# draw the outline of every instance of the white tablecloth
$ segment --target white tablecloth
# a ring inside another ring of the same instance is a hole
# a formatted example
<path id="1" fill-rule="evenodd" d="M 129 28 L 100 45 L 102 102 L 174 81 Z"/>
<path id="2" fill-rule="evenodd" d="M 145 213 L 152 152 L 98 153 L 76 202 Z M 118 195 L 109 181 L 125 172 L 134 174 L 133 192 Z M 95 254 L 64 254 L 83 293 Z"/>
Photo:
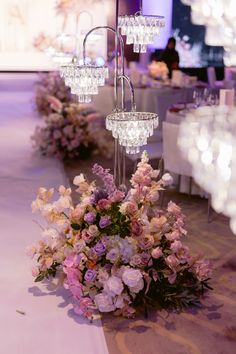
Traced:
<path id="1" fill-rule="evenodd" d="M 0 353 L 13 354 L 69 354 L 108 354 L 103 331 L 100 322 L 93 324 L 75 315 L 71 309 L 70 298 L 64 289 L 50 294 L 42 284 L 38 285 L 34 283 L 31 274 L 32 261 L 25 255 L 25 248 L 29 245 L 34 244 L 40 237 L 40 227 L 34 223 L 30 208 L 31 201 L 35 198 L 37 190 L 40 186 L 56 186 L 68 183 L 63 173 L 62 165 L 56 160 L 33 155 L 29 138 L 32 133 L 37 122 L 37 118 L 32 116 L 30 108 L 30 93 L 1 92 L 0 97 L 0 208 L 1 241 L 0 256 L 1 261 L 0 274 L 1 283 L 0 298 L 0 331 L 1 335 L 0 346 Z M 18 314 L 17 310 L 24 311 L 25 315 Z"/>
<path id="2" fill-rule="evenodd" d="M 179 125 L 184 118 L 185 118 L 186 112 L 187 111 L 182 110 L 178 112 L 172 112 L 168 109 L 166 116 L 166 122 Z M 183 176 L 181 176 L 180 192 L 187 193 L 189 193 L 190 187 L 190 181 L 189 177 Z M 207 196 L 206 195 L 203 190 L 196 185 L 193 180 L 192 184 L 191 193 L 191 194 L 195 195 L 199 195 L 203 197 Z M 178 177 L 174 174 L 172 173 L 175 183 L 177 183 L 177 181 Z M 176 151 L 180 149 L 176 146 Z"/>
<path id="3" fill-rule="evenodd" d="M 148 112 L 154 112 L 159 115 L 160 123 L 161 128 L 161 122 L 165 119 L 166 113 L 169 107 L 176 103 L 181 102 L 191 102 L 194 88 L 175 88 L 163 86 L 154 88 L 153 87 L 141 88 L 135 88 L 135 98 L 137 109 L 137 111 Z M 114 88 L 110 86 L 103 87 L 99 88 L 99 94 L 93 97 L 93 104 L 95 108 L 99 111 L 105 116 L 110 113 L 114 110 Z M 126 88 L 125 93 L 127 103 L 127 107 L 130 108 L 130 94 Z"/>

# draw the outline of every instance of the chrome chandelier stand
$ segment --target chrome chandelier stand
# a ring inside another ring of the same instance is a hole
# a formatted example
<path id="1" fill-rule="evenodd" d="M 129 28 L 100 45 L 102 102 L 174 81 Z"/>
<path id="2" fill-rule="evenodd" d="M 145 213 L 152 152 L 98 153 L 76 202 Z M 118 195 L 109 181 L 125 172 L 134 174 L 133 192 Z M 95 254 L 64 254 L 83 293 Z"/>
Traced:
<path id="1" fill-rule="evenodd" d="M 95 31 L 102 30 L 111 31 L 115 36 L 115 58 L 114 81 L 114 98 L 115 104 L 114 111 L 106 117 L 106 128 L 111 131 L 115 141 L 114 172 L 114 177 L 117 185 L 121 188 L 125 188 L 125 180 L 126 174 L 125 161 L 126 153 L 131 154 L 135 154 L 140 151 L 140 147 L 147 144 L 147 138 L 152 135 L 154 130 L 158 125 L 158 118 L 157 114 L 148 112 L 137 112 L 135 103 L 134 88 L 129 77 L 125 75 L 124 64 L 124 42 L 121 34 L 126 34 L 128 39 L 133 39 L 127 42 L 134 43 L 134 48 L 138 46 L 143 53 L 145 48 L 151 41 L 153 36 L 159 31 L 159 27 L 163 26 L 162 16 L 146 16 L 142 15 L 142 1 L 140 1 L 140 12 L 132 16 L 125 16 L 125 21 L 123 21 L 123 16 L 119 16 L 119 0 L 116 0 L 116 23 L 115 28 L 108 26 L 98 26 L 91 29 L 85 36 L 83 43 L 83 56 L 82 65 L 79 65 L 76 57 L 71 64 L 62 66 L 60 72 L 65 81 L 65 84 L 71 88 L 71 92 L 78 96 L 78 101 L 82 103 L 88 103 L 92 101 L 92 96 L 98 94 L 99 87 L 104 86 L 105 81 L 108 77 L 108 67 L 89 64 L 86 60 L 86 44 L 90 35 Z M 125 82 L 128 85 L 130 94 L 131 104 L 131 110 L 127 111 L 125 105 Z M 121 64 L 119 67 L 119 50 L 120 48 Z M 123 22 L 125 27 L 121 27 Z M 119 91 L 119 82 L 121 83 Z"/>

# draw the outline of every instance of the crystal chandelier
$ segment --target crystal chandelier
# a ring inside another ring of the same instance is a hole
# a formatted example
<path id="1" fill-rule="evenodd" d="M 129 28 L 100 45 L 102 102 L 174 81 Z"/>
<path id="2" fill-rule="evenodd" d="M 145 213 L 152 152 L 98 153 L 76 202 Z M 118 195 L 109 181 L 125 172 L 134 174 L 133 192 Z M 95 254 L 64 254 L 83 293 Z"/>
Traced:
<path id="1" fill-rule="evenodd" d="M 110 114 L 106 118 L 106 128 L 111 131 L 114 138 L 119 140 L 120 145 L 125 147 L 126 153 L 131 154 L 136 154 L 140 152 L 140 147 L 147 144 L 147 138 L 153 135 L 154 129 L 158 127 L 158 118 L 156 114 L 147 112 L 140 112 L 133 111 L 129 112 L 119 112 Z"/>
<path id="2" fill-rule="evenodd" d="M 236 65 L 236 27 L 235 22 L 236 24 L 235 0 L 180 0 L 186 5 L 191 6 L 191 17 L 194 24 L 206 26 L 206 31 L 205 40 L 208 45 L 215 46 L 223 46 L 225 50 L 224 59 L 225 65 L 229 66 Z"/>
<path id="3" fill-rule="evenodd" d="M 140 152 L 140 147 L 147 144 L 148 137 L 152 136 L 154 132 L 154 129 L 158 127 L 158 118 L 157 114 L 148 112 L 137 112 L 135 103 L 134 94 L 134 89 L 131 80 L 125 75 L 121 75 L 123 76 L 119 76 L 119 80 L 123 78 L 127 82 L 129 86 L 131 97 L 131 104 L 132 108 L 131 111 L 125 111 L 121 110 L 110 114 L 106 117 L 106 128 L 111 131 L 114 138 L 118 140 L 121 146 L 125 147 L 126 153 L 131 154 L 136 154 Z"/>
<path id="4" fill-rule="evenodd" d="M 80 103 L 87 103 L 91 102 L 91 96 L 98 94 L 98 87 L 105 85 L 105 79 L 108 78 L 108 68 L 104 66 L 88 65 L 83 65 L 81 66 L 77 64 L 72 64 L 61 66 L 60 71 L 61 77 L 63 77 L 65 81 L 65 84 L 71 88 L 71 93 L 77 95 Z"/>
<path id="5" fill-rule="evenodd" d="M 143 15 L 142 10 L 142 0 L 140 0 L 140 10 L 135 14 L 131 16 L 119 16 L 118 23 L 118 27 L 120 30 L 122 35 L 126 37 L 126 45 L 133 44 L 133 51 L 136 53 L 146 53 L 148 44 L 154 44 L 154 37 L 160 33 L 160 29 L 165 25 L 164 21 L 164 17 L 162 16 Z"/>
<path id="6" fill-rule="evenodd" d="M 191 164 L 193 169 L 193 175 L 196 182 L 206 191 L 211 194 L 213 207 L 217 212 L 221 212 L 230 218 L 230 225 L 233 232 L 236 233 L 236 194 L 235 190 L 236 176 L 236 108 L 224 106 L 213 106 L 211 107 L 201 107 L 187 114 L 186 118 L 181 122 L 178 142 L 183 154 Z"/>

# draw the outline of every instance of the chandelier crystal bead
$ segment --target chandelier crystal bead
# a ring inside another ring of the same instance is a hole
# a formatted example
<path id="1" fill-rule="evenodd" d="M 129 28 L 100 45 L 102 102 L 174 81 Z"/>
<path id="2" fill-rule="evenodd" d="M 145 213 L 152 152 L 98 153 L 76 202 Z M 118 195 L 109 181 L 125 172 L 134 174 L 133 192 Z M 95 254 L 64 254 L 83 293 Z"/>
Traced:
<path id="1" fill-rule="evenodd" d="M 147 50 L 147 46 L 154 43 L 154 37 L 160 33 L 160 30 L 165 24 L 162 16 L 148 16 L 140 14 L 136 14 L 132 16 L 119 16 L 118 21 L 118 28 L 120 28 L 121 34 L 126 37 L 126 44 L 133 44 L 133 48 L 134 52 L 139 53 L 145 53 Z"/>
<path id="2" fill-rule="evenodd" d="M 105 81 L 108 77 L 108 68 L 104 66 L 88 65 L 82 65 L 82 66 L 75 64 L 69 64 L 71 65 L 62 66 L 60 70 L 61 77 L 65 79 L 65 84 L 71 88 L 71 93 L 77 95 L 80 103 L 87 103 L 91 102 L 91 96 L 98 94 L 98 87 L 105 86 Z"/>
<path id="3" fill-rule="evenodd" d="M 158 127 L 158 117 L 156 114 L 147 112 L 140 112 L 133 111 L 129 112 L 116 112 L 111 114 L 106 117 L 106 128 L 111 131 L 114 138 L 119 140 L 120 145 L 125 147 L 127 154 L 134 154 L 139 153 L 140 147 L 147 144 L 148 137 L 152 136 L 154 132 L 154 129 Z"/>

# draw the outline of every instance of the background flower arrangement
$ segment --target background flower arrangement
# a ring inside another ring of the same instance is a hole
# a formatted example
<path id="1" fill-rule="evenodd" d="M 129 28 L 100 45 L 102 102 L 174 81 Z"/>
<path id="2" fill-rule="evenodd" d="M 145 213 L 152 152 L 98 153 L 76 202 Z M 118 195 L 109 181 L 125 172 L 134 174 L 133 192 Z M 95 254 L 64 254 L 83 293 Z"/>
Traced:
<path id="1" fill-rule="evenodd" d="M 52 96 L 57 98 L 62 103 L 69 103 L 75 101 L 73 97 L 70 92 L 70 90 L 65 84 L 58 71 L 50 71 L 52 72 L 39 74 L 39 80 L 36 85 L 35 90 L 35 106 L 38 113 L 43 116 L 46 116 L 54 112 L 52 103 L 48 97 Z"/>
<path id="2" fill-rule="evenodd" d="M 103 180 L 104 188 L 98 187 L 95 182 L 88 183 L 82 174 L 74 178 L 74 182 L 81 197 L 78 205 L 74 206 L 71 197 L 71 189 L 59 186 L 59 199 L 53 201 L 54 189 L 39 188 L 37 199 L 32 203 L 33 212 L 40 211 L 47 224 L 38 245 L 29 248 L 29 254 L 37 259 L 37 263 L 32 272 L 36 281 L 57 276 L 71 295 L 75 312 L 91 319 L 98 313 L 110 312 L 127 317 L 133 316 L 138 309 L 149 306 L 157 306 L 161 308 L 179 308 L 198 303 L 201 295 L 208 286 L 210 272 L 208 262 L 196 257 L 191 256 L 188 248 L 181 241 L 187 233 L 184 227 L 184 217 L 179 207 L 170 201 L 166 210 L 161 210 L 156 206 L 160 191 L 171 182 L 171 177 L 167 174 L 157 181 L 159 171 L 154 170 L 148 162 L 148 156 L 144 153 L 135 173 L 131 179 L 131 188 L 127 194 L 116 188 L 112 175 L 97 164 L 93 168 L 93 172 Z"/>
<path id="3" fill-rule="evenodd" d="M 151 64 L 149 64 L 148 68 L 149 74 L 152 78 L 157 79 L 165 80 L 169 77 L 168 76 L 169 71 L 167 66 L 164 62 L 160 62 L 152 61 Z"/>
<path id="4" fill-rule="evenodd" d="M 90 107 L 81 106 L 77 104 L 69 102 L 64 104 L 55 97 L 49 95 L 47 99 L 50 104 L 51 113 L 45 117 L 45 126 L 37 126 L 32 137 L 33 145 L 43 156 L 54 156 L 60 159 L 71 159 L 78 158 L 82 159 L 87 158 L 93 154 L 101 154 L 109 158 L 111 157 L 113 146 L 109 134 L 102 125 L 102 116 Z"/>

